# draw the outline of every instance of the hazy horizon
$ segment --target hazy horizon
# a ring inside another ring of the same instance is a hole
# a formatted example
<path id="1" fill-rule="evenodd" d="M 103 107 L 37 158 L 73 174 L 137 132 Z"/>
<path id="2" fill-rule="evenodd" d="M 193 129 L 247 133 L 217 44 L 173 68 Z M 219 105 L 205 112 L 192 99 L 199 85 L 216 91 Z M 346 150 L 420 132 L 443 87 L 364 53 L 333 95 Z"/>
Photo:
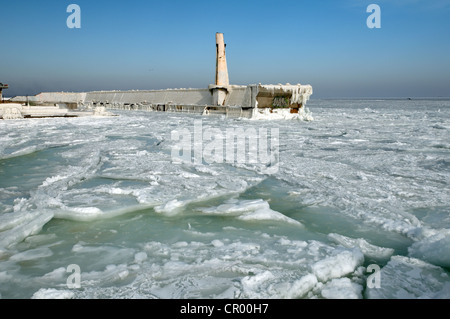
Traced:
<path id="1" fill-rule="evenodd" d="M 103 90 L 146 90 L 176 88 L 206 88 L 214 82 L 215 62 L 215 32 L 224 33 L 230 82 L 237 85 L 290 83 L 312 84 L 314 91 L 313 98 L 450 98 L 450 44 L 447 38 L 450 28 L 450 1 L 446 0 L 359 1 L 352 0 L 311 2 L 303 1 L 281 1 L 276 3 L 265 1 L 229 2 L 214 6 L 205 1 L 186 2 L 182 1 L 133 1 L 129 2 L 107 1 L 61 1 L 57 3 L 20 0 L 2 4 L 0 23 L 3 47 L 0 51 L 0 82 L 9 84 L 10 88 L 4 91 L 4 96 L 33 95 L 43 92 L 79 92 Z M 68 29 L 66 22 L 71 13 L 65 11 L 70 3 L 77 3 L 81 9 L 81 29 Z M 365 11 L 372 2 L 381 7 L 381 28 L 369 29 L 365 21 L 372 14 Z"/>

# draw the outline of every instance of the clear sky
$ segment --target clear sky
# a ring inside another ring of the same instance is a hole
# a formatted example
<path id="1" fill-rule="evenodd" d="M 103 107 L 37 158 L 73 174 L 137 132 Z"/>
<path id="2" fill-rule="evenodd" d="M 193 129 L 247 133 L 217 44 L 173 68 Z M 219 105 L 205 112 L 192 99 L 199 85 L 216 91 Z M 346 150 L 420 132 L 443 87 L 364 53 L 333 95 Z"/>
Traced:
<path id="1" fill-rule="evenodd" d="M 215 62 L 215 32 L 224 32 L 230 83 L 243 85 L 258 83 L 268 84 L 287 83 L 312 84 L 315 98 L 350 97 L 450 97 L 450 0 L 356 0 L 266 1 L 234 0 L 220 1 L 172 0 L 156 1 L 72 0 L 68 1 L 6 0 L 0 2 L 0 82 L 9 84 L 11 88 L 3 92 L 6 96 L 33 95 L 43 91 L 73 91 L 184 88 L 205 88 L 214 82 Z M 79 4 L 81 11 L 81 29 L 69 29 L 66 24 L 68 4 Z M 381 29 L 369 29 L 366 22 L 370 14 L 366 12 L 367 6 L 373 3 L 381 7 Z"/>

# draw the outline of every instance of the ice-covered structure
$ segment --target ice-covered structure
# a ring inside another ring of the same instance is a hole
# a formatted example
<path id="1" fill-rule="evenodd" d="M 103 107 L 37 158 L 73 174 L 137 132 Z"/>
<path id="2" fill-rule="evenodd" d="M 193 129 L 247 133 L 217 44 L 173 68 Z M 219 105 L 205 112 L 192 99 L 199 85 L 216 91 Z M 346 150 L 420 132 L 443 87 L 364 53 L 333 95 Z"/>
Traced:
<path id="1" fill-rule="evenodd" d="M 0 103 L 4 102 L 3 101 L 3 97 L 2 93 L 3 89 L 8 89 L 9 87 L 9 85 L 7 84 L 0 83 Z"/>
<path id="2" fill-rule="evenodd" d="M 98 91 L 79 93 L 44 92 L 32 97 L 15 97 L 12 101 L 33 103 L 39 105 L 50 103 L 64 103 L 72 107 L 96 108 L 100 106 L 109 109 L 159 111 L 195 113 L 204 115 L 221 114 L 231 117 L 258 118 L 290 118 L 301 117 L 305 119 L 311 119 L 305 111 L 305 106 L 313 92 L 311 85 L 289 84 L 265 85 L 261 84 L 243 85 L 230 85 L 227 67 L 224 38 L 222 33 L 216 33 L 216 76 L 215 83 L 204 89 L 182 89 L 118 91 Z"/>

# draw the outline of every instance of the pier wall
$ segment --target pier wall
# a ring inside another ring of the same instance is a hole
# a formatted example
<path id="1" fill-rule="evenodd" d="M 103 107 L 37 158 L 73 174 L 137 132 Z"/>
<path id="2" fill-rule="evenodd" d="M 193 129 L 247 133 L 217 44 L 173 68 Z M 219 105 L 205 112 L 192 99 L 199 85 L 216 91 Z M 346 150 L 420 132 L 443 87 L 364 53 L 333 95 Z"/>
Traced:
<path id="1" fill-rule="evenodd" d="M 51 105 L 69 109 L 92 110 L 97 108 L 123 110 L 135 110 L 190 113 L 206 115 L 220 114 L 230 117 L 241 117 L 250 118 L 256 115 L 277 112 L 282 109 L 289 113 L 298 114 L 302 109 L 312 93 L 312 87 L 308 85 L 280 85 L 263 85 L 259 84 L 246 86 L 234 85 L 226 85 L 226 95 L 223 105 L 214 104 L 214 95 L 218 89 L 216 85 L 212 85 L 204 89 L 183 89 L 116 91 L 98 91 L 78 93 L 56 92 L 46 92 L 30 97 L 16 97 L 12 99 L 12 103 L 22 103 L 26 105 L 47 106 Z"/>
<path id="2" fill-rule="evenodd" d="M 207 89 L 170 89 L 168 90 L 140 91 L 96 91 L 87 93 L 84 102 L 100 102 L 114 104 L 112 103 L 129 104 L 139 104 L 137 103 L 145 104 L 149 103 L 154 104 L 174 104 L 197 105 L 211 105 L 212 101 L 212 97 L 210 91 Z"/>

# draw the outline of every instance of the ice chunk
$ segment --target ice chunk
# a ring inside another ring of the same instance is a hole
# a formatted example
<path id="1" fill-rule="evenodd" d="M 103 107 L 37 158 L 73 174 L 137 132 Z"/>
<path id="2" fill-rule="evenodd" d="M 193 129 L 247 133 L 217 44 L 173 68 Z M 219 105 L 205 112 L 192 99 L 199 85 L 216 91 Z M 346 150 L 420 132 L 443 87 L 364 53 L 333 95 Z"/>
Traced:
<path id="1" fill-rule="evenodd" d="M 33 213 L 26 211 L 20 211 L 19 206 L 25 205 L 26 201 L 25 199 L 17 199 L 14 209 L 16 211 L 13 213 L 9 213 L 0 215 L 0 231 L 7 230 L 13 228 L 30 221 L 34 219 L 39 216 L 39 212 L 33 212 Z"/>
<path id="2" fill-rule="evenodd" d="M 42 276 L 41 278 L 46 281 L 60 281 L 64 280 L 65 283 L 68 275 L 67 270 L 67 269 L 63 267 L 61 267 L 56 269 Z"/>
<path id="3" fill-rule="evenodd" d="M 445 282 L 443 288 L 439 291 L 432 295 L 431 294 L 431 299 L 450 299 L 450 282 Z"/>
<path id="4" fill-rule="evenodd" d="M 300 226 L 304 226 L 301 223 L 280 213 L 269 208 L 267 202 L 267 207 L 259 209 L 253 212 L 246 213 L 238 217 L 238 219 L 246 221 L 273 221 L 284 222 Z"/>
<path id="5" fill-rule="evenodd" d="M 347 248 L 351 248 L 358 247 L 364 255 L 369 258 L 377 260 L 389 260 L 393 253 L 394 253 L 394 249 L 390 248 L 386 248 L 373 245 L 369 243 L 363 238 L 355 239 L 351 238 L 338 234 L 334 233 L 330 233 L 328 236 L 329 239 Z"/>
<path id="6" fill-rule="evenodd" d="M 26 155 L 32 154 L 40 150 L 37 146 L 29 146 L 14 152 L 10 154 L 0 154 L 0 159 L 9 159 Z"/>
<path id="7" fill-rule="evenodd" d="M 101 210 L 95 207 L 69 207 L 62 205 L 63 209 L 55 213 L 55 217 L 63 219 L 67 219 L 79 221 L 90 221 L 98 219 L 105 216 L 112 217 L 111 214 L 106 214 Z"/>
<path id="8" fill-rule="evenodd" d="M 223 247 L 224 245 L 224 244 L 222 241 L 218 240 L 214 240 L 210 243 L 215 247 Z"/>
<path id="9" fill-rule="evenodd" d="M 137 263 L 141 263 L 147 259 L 148 257 L 146 253 L 144 252 L 140 252 L 136 254 L 135 255 L 135 262 Z"/>
<path id="10" fill-rule="evenodd" d="M 11 229 L 0 234 L 0 248 L 7 248 L 15 244 L 20 242 L 30 235 L 34 235 L 41 231 L 42 227 L 54 217 L 53 213 L 46 212 L 41 213 L 33 219 L 12 229 Z"/>
<path id="11" fill-rule="evenodd" d="M 53 255 L 53 252 L 48 248 L 44 247 L 42 248 L 38 248 L 30 250 L 25 251 L 14 255 L 10 257 L 10 260 L 16 262 L 32 260 L 39 259 L 51 256 Z"/>
<path id="12" fill-rule="evenodd" d="M 54 183 L 68 178 L 70 176 L 62 176 L 58 175 L 56 176 L 50 177 L 45 180 L 41 186 L 41 187 L 45 187 L 49 186 Z"/>
<path id="13" fill-rule="evenodd" d="M 424 260 L 436 265 L 444 267 L 450 268 L 450 230 L 447 229 L 439 231 L 435 234 L 417 242 L 412 245 L 408 250 L 409 256 Z"/>
<path id="14" fill-rule="evenodd" d="M 341 277 L 349 274 L 355 271 L 357 267 L 361 265 L 364 261 L 364 256 L 358 248 L 354 248 L 353 250 L 338 250 L 335 256 L 328 257 L 324 259 L 319 261 L 312 265 L 312 270 L 320 282 L 325 282 L 332 279 Z"/>
<path id="15" fill-rule="evenodd" d="M 42 234 L 40 235 L 35 235 L 27 237 L 24 241 L 28 243 L 33 246 L 40 245 L 44 244 L 56 239 L 58 237 L 54 234 Z"/>
<path id="16" fill-rule="evenodd" d="M 300 298 L 304 297 L 307 293 L 313 289 L 318 282 L 317 278 L 315 275 L 311 274 L 307 274 L 298 280 L 295 281 L 289 289 L 286 294 L 286 297 L 291 299 Z"/>
<path id="17" fill-rule="evenodd" d="M 362 299 L 362 293 L 363 287 L 360 285 L 351 281 L 349 278 L 341 278 L 337 279 L 334 279 L 323 287 L 321 293 L 322 296 L 327 299 Z"/>
<path id="18" fill-rule="evenodd" d="M 157 206 L 155 207 L 155 211 L 158 213 L 164 213 L 169 215 L 173 215 L 175 214 L 183 208 L 186 204 L 185 202 L 174 199 L 162 205 Z"/>
<path id="19" fill-rule="evenodd" d="M 393 256 L 386 266 L 381 269 L 380 276 L 380 288 L 367 288 L 365 292 L 366 298 L 373 299 L 406 299 L 429 298 L 437 298 L 448 295 L 450 279 L 445 270 L 440 267 L 436 266 L 415 258 L 410 258 L 402 256 Z"/>
<path id="20" fill-rule="evenodd" d="M 261 295 L 259 290 L 262 285 L 266 282 L 274 279 L 276 277 L 269 271 L 265 271 L 258 274 L 251 276 L 247 276 L 242 279 L 242 285 L 244 293 L 250 298 L 259 298 L 257 297 Z"/>
<path id="21" fill-rule="evenodd" d="M 203 213 L 210 214 L 237 216 L 238 219 L 246 221 L 270 221 L 285 222 L 299 226 L 303 226 L 300 222 L 286 216 L 279 212 L 272 210 L 268 202 L 261 199 L 256 200 L 231 200 L 224 204 L 217 207 L 200 209 Z"/>
<path id="22" fill-rule="evenodd" d="M 248 212 L 257 210 L 266 207 L 266 202 L 261 199 L 256 200 L 244 200 L 240 201 L 236 200 L 230 200 L 226 203 L 216 207 L 200 209 L 203 213 L 207 214 L 228 215 L 238 216 Z"/>

